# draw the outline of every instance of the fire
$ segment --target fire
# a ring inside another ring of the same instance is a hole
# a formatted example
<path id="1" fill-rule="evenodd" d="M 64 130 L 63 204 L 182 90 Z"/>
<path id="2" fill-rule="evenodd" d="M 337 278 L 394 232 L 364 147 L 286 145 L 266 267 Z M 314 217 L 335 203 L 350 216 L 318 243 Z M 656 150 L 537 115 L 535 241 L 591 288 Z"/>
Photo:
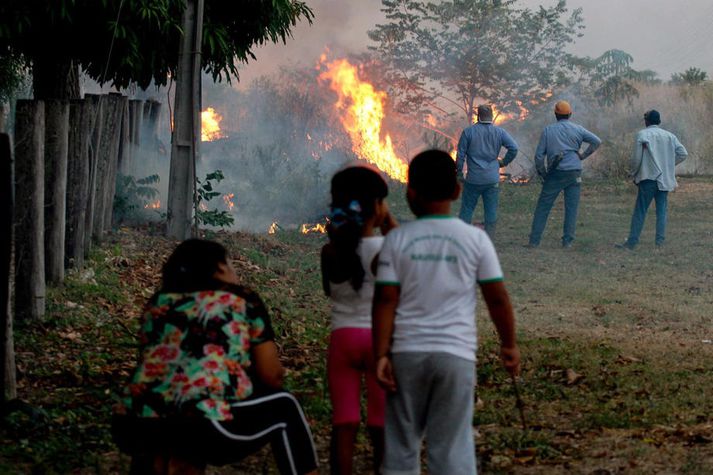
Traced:
<path id="1" fill-rule="evenodd" d="M 228 211 L 232 211 L 234 207 L 233 197 L 234 199 L 234 193 L 229 193 L 222 196 L 223 200 L 225 204 L 228 209 Z"/>
<path id="2" fill-rule="evenodd" d="M 149 203 L 148 203 L 143 207 L 146 209 L 159 209 L 161 208 L 161 204 L 160 200 L 156 200 L 156 201 Z"/>
<path id="3" fill-rule="evenodd" d="M 326 233 L 326 225 L 324 224 L 318 223 L 314 225 L 304 224 L 303 223 L 300 230 L 302 234 L 315 233 Z"/>
<path id="4" fill-rule="evenodd" d="M 492 105 L 494 121 L 492 122 L 496 125 L 499 125 L 510 120 L 515 120 L 522 121 L 526 119 L 529 114 L 529 110 L 523 106 L 522 101 L 516 100 L 516 104 L 519 109 L 519 114 L 509 113 L 505 113 L 499 110 L 496 105 Z M 477 116 L 474 114 L 472 118 L 472 123 L 477 123 Z"/>
<path id="5" fill-rule="evenodd" d="M 385 116 L 384 103 L 387 97 L 385 92 L 376 90 L 373 85 L 359 78 L 357 68 L 344 59 L 338 59 L 324 64 L 326 68 L 319 76 L 320 81 L 330 81 L 330 88 L 338 94 L 337 109 L 345 112 L 340 119 L 352 142 L 352 149 L 357 156 L 375 165 L 394 179 L 403 182 L 407 182 L 407 165 L 394 151 L 391 137 L 387 133 L 382 140 L 381 133 L 382 122 Z M 321 59 L 323 63 L 327 60 L 324 54 Z"/>
<path id="6" fill-rule="evenodd" d="M 268 234 L 275 234 L 279 228 L 279 225 L 276 223 L 278 222 L 273 222 L 269 228 L 268 230 Z"/>
<path id="7" fill-rule="evenodd" d="M 216 140 L 223 137 L 220 127 L 220 123 L 223 119 L 221 115 L 216 112 L 211 106 L 205 110 L 201 112 L 201 141 L 208 142 Z"/>

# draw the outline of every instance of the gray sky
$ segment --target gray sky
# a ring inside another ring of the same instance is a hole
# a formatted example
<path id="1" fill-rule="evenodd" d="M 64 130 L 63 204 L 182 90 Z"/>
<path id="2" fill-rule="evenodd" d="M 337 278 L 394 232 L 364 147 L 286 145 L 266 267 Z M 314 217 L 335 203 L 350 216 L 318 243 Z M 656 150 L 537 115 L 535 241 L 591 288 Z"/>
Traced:
<path id="1" fill-rule="evenodd" d="M 568 0 L 569 9 L 583 7 L 586 28 L 583 35 L 572 48 L 574 54 L 596 56 L 611 48 L 623 49 L 634 57 L 635 69 L 654 69 L 662 79 L 668 79 L 672 73 L 682 71 L 692 66 L 701 68 L 713 76 L 713 0 Z M 242 82 L 244 84 L 257 76 L 277 70 L 281 66 L 314 65 L 327 44 L 335 57 L 343 53 L 364 51 L 369 42 L 366 32 L 383 19 L 380 0 L 305 0 L 313 8 L 316 17 L 312 27 L 304 23 L 298 25 L 287 45 L 269 45 L 256 50 L 258 60 L 240 69 Z M 557 0 L 520 0 L 524 6 L 551 5 Z"/>

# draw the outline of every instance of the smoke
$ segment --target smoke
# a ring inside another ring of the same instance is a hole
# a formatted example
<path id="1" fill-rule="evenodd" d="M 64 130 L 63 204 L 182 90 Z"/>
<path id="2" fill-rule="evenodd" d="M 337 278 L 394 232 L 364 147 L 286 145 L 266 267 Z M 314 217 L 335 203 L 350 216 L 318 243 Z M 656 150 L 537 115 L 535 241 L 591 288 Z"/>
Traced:
<path id="1" fill-rule="evenodd" d="M 329 181 L 335 170 L 355 157 L 350 139 L 341 126 L 334 104 L 336 97 L 325 84 L 320 84 L 314 66 L 327 47 L 331 58 L 357 58 L 366 78 L 383 90 L 387 85 L 380 82 L 379 71 L 362 56 L 370 43 L 366 33 L 385 20 L 380 9 L 381 1 L 316 0 L 309 2 L 315 13 L 314 25 L 300 22 L 286 44 L 270 45 L 256 49 L 257 60 L 240 68 L 240 82 L 216 85 L 206 76 L 203 86 L 203 108 L 212 107 L 222 116 L 221 129 L 224 139 L 203 143 L 197 173 L 199 178 L 219 168 L 227 178 L 217 186 L 217 192 L 234 194 L 236 228 L 264 232 L 276 221 L 284 228 L 323 221 L 329 202 Z M 565 98 L 574 103 L 574 119 L 603 138 L 606 145 L 584 165 L 589 175 L 620 175 L 644 110 L 657 107 L 665 117 L 663 126 L 677 133 L 694 157 L 686 165 L 686 171 L 699 172 L 710 170 L 705 160 L 713 154 L 713 147 L 702 124 L 710 124 L 711 89 L 692 92 L 664 85 L 654 86 L 638 85 L 640 97 L 605 110 L 581 96 L 576 88 L 556 92 L 549 102 L 530 107 L 526 121 L 510 120 L 502 125 L 518 140 L 522 154 L 507 170 L 514 175 L 531 175 L 534 168 L 532 158 L 543 127 L 554 120 L 552 109 L 555 100 Z M 694 64 L 711 71 L 713 52 L 700 38 L 711 40 L 713 33 L 705 29 L 705 14 L 713 12 L 713 6 L 690 0 L 668 2 L 661 0 L 598 0 L 595 5 L 584 0 L 568 0 L 569 9 L 584 7 L 585 35 L 570 47 L 572 53 L 582 56 L 598 56 L 608 49 L 617 48 L 633 54 L 636 69 L 655 69 L 663 79 Z M 450 138 L 428 132 L 424 118 L 398 114 L 387 100 L 387 114 L 383 127 L 392 137 L 396 153 L 405 160 L 425 146 L 453 147 L 463 126 L 457 122 L 437 124 Z M 133 92 L 138 95 L 151 95 L 164 104 L 160 139 L 166 154 L 156 154 L 154 149 L 144 152 L 153 159 L 140 160 L 134 171 L 136 177 L 160 173 L 161 202 L 166 206 L 170 141 L 166 88 Z M 523 7 L 551 6 L 556 0 L 519 0 Z M 227 209 L 220 197 L 206 204 L 210 208 Z"/>

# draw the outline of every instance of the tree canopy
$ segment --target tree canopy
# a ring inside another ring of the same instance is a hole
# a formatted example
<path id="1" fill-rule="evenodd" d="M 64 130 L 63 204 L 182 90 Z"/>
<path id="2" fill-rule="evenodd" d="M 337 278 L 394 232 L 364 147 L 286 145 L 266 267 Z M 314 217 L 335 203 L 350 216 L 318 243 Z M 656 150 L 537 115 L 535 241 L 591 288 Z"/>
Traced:
<path id="1" fill-rule="evenodd" d="M 382 0 L 382 10 L 388 19 L 368 34 L 376 44 L 372 49 L 384 63 L 387 70 L 386 78 L 403 111 L 449 114 L 458 109 L 470 121 L 475 108 L 480 101 L 496 104 L 502 112 L 518 112 L 523 103 L 537 104 L 547 98 L 553 87 L 567 83 L 569 73 L 566 46 L 580 36 L 583 25 L 580 8 L 568 13 L 565 0 L 559 0 L 553 7 L 533 9 L 517 7 L 517 0 L 448 0 L 436 2 L 426 2 L 411 0 Z"/>
<path id="2" fill-rule="evenodd" d="M 675 85 L 682 85 L 697 86 L 703 83 L 708 80 L 708 74 L 704 71 L 699 68 L 694 67 L 690 67 L 685 71 L 681 73 L 673 73 L 671 79 L 671 83 Z"/>
<path id="3" fill-rule="evenodd" d="M 184 0 L 4 0 L 0 4 L 0 58 L 9 54 L 20 55 L 32 66 L 35 81 L 39 80 L 38 73 L 54 81 L 51 72 L 73 63 L 83 69 L 92 79 L 122 88 L 135 81 L 140 87 L 147 87 L 152 81 L 158 85 L 165 85 L 169 76 L 175 73 L 178 59 L 178 48 L 181 35 L 181 17 L 186 4 Z M 238 64 L 254 57 L 252 48 L 266 42 L 286 41 L 291 29 L 300 18 L 312 21 L 313 13 L 302 0 L 248 0 L 239 2 L 209 0 L 205 2 L 202 57 L 203 69 L 219 80 L 238 75 Z"/>

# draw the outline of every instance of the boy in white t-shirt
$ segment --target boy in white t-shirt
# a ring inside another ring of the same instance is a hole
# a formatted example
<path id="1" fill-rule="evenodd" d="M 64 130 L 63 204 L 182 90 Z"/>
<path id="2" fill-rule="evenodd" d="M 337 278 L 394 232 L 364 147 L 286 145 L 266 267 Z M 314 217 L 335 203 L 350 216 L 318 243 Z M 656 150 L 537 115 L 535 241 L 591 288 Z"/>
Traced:
<path id="1" fill-rule="evenodd" d="M 476 285 L 480 286 L 484 299 L 501 340 L 501 358 L 506 369 L 513 375 L 518 375 L 520 358 L 515 338 L 514 317 L 499 262 L 492 243 L 485 232 L 450 215 L 451 203 L 460 193 L 455 164 L 446 152 L 432 150 L 416 155 L 409 167 L 407 197 L 411 209 L 418 219 L 392 231 L 386 238 L 379 257 L 373 312 L 374 347 L 378 381 L 388 391 L 386 411 L 384 475 L 420 474 L 420 449 L 423 436 L 427 441 L 428 470 L 431 475 L 471 475 L 476 473 L 475 454 L 472 431 L 473 393 L 475 382 L 475 355 L 477 342 L 475 321 Z"/>

